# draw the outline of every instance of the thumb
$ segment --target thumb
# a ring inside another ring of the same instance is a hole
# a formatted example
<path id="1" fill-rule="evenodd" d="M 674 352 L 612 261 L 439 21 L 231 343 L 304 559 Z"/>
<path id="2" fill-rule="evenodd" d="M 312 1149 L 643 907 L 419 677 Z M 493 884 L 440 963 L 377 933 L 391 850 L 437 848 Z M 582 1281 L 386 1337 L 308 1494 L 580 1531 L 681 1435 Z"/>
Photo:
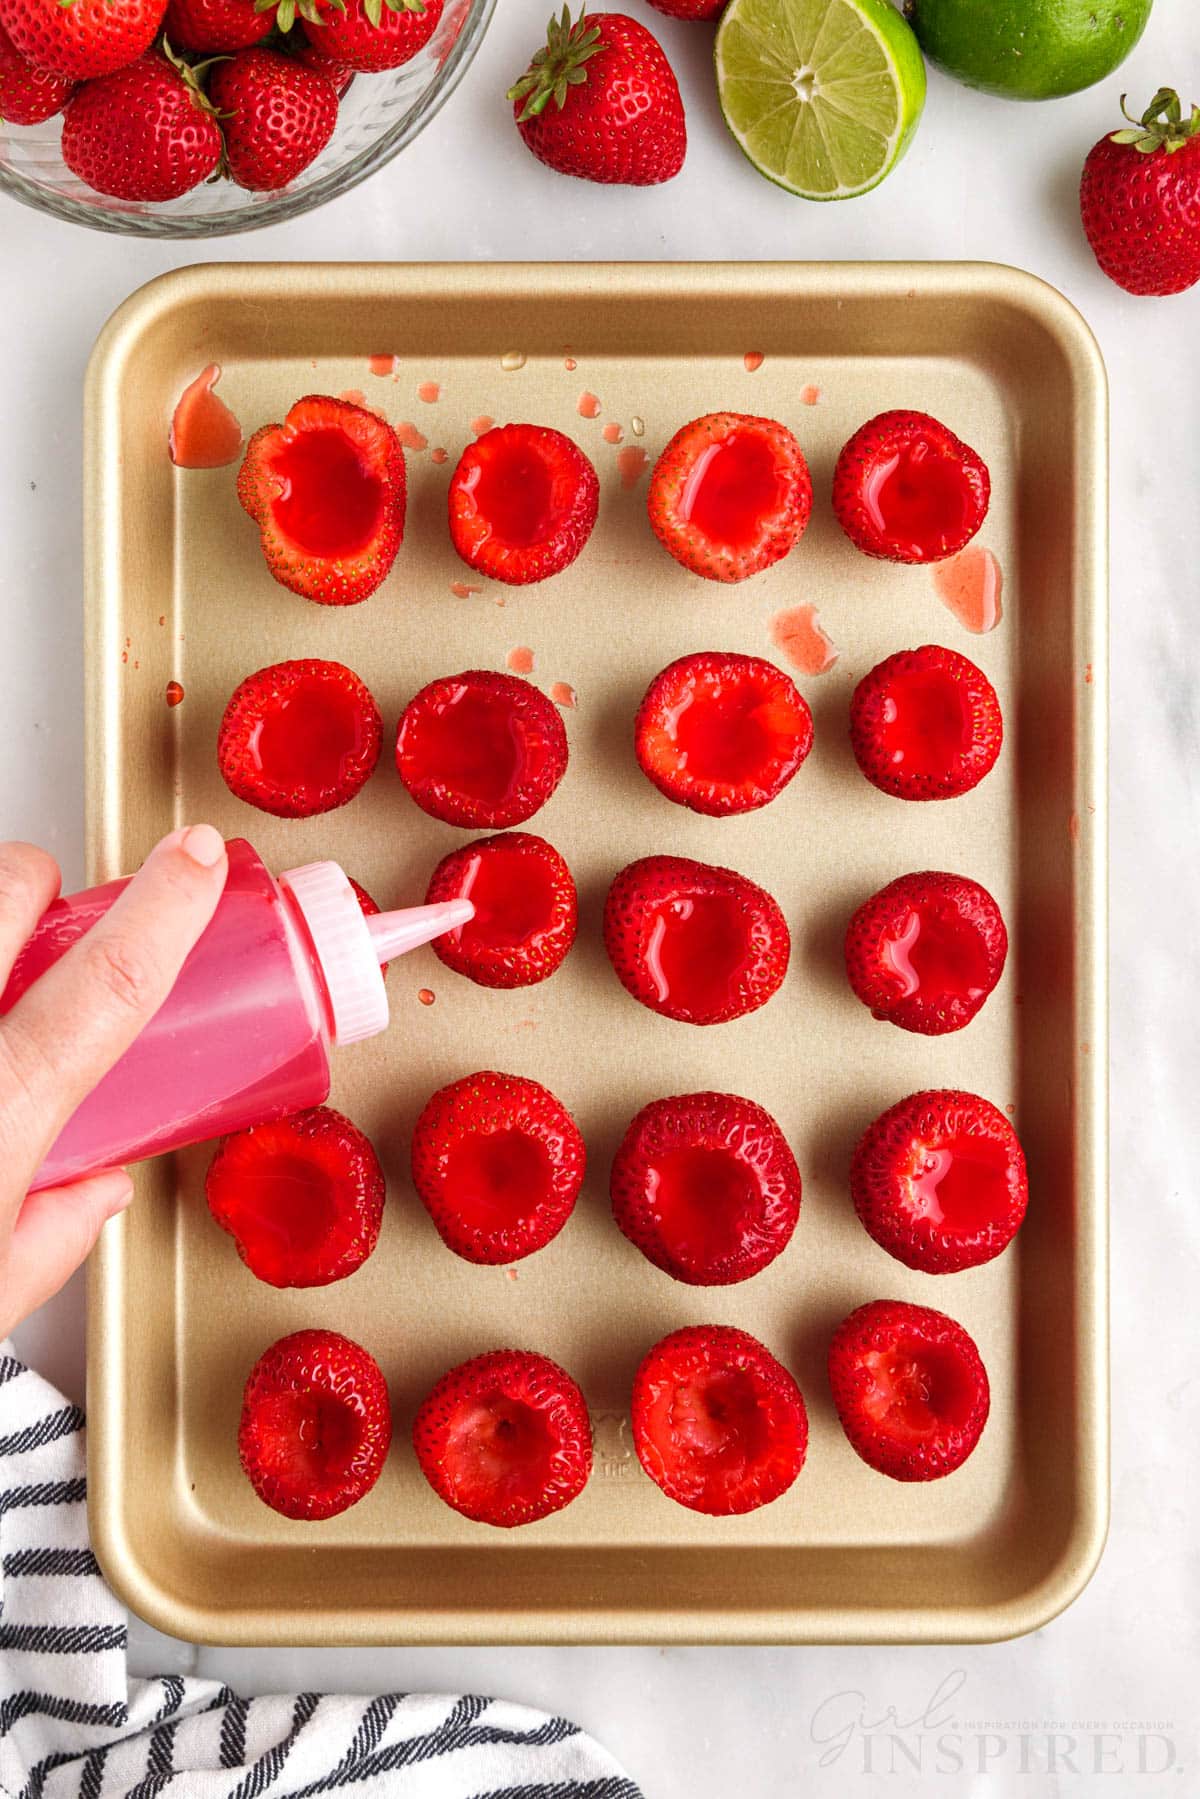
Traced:
<path id="1" fill-rule="evenodd" d="M 123 1169 L 111 1169 L 64 1187 L 45 1189 L 24 1198 L 7 1250 L 7 1262 L 0 1288 L 0 1339 L 59 1290 L 88 1256 L 105 1222 L 125 1209 L 133 1195 L 133 1182 Z"/>

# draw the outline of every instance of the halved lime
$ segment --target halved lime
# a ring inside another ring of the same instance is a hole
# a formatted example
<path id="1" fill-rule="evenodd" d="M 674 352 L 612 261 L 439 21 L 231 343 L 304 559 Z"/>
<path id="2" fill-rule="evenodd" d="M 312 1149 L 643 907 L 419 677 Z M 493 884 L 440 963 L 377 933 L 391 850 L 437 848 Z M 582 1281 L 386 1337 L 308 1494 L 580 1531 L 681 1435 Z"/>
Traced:
<path id="1" fill-rule="evenodd" d="M 720 102 L 729 130 L 759 172 L 792 193 L 811 200 L 842 199 L 862 194 L 879 183 L 904 153 L 920 119 L 925 97 L 925 65 L 911 28 L 888 0 L 729 0 L 716 37 L 715 60 Z"/>

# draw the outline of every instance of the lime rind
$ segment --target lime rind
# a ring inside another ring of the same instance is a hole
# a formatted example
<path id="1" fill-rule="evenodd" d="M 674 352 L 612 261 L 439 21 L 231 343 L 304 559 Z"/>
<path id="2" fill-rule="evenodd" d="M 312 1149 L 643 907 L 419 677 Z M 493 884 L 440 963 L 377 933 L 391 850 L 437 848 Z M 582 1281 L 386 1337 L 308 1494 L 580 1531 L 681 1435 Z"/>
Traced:
<path id="1" fill-rule="evenodd" d="M 756 168 L 779 186 L 801 197 L 822 201 L 854 197 L 875 187 L 903 155 L 920 119 L 925 93 L 924 62 L 910 27 L 887 0 L 730 0 L 716 37 L 715 61 L 720 102 L 730 133 Z"/>

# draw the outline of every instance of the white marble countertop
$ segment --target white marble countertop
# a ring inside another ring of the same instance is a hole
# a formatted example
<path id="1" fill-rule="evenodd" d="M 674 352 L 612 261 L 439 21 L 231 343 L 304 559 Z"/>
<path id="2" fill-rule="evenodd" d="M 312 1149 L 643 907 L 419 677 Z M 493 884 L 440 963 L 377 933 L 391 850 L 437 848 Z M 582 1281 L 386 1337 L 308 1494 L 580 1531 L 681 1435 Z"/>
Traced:
<path id="1" fill-rule="evenodd" d="M 887 1793 L 1060 1794 L 1200 1792 L 1195 1701 L 1200 1554 L 1188 1495 L 1200 1481 L 1200 1382 L 1192 1362 L 1200 1227 L 1187 1159 L 1198 1062 L 1194 910 L 1200 883 L 1200 797 L 1196 571 L 1200 564 L 1200 289 L 1168 302 L 1128 299 L 1096 271 L 1079 230 L 1075 194 L 1082 155 L 1113 119 L 1121 88 L 1140 100 L 1165 81 L 1200 99 L 1200 13 L 1195 0 L 1159 0 L 1142 44 L 1117 78 L 1050 107 L 1021 107 L 975 95 L 933 75 L 925 121 L 905 163 L 875 194 L 843 206 L 805 206 L 758 179 L 722 131 L 706 69 L 709 33 L 646 14 L 677 64 L 689 106 L 692 144 L 684 174 L 667 188 L 640 192 L 559 181 L 530 159 L 511 130 L 501 96 L 542 29 L 545 0 L 504 0 L 488 40 L 451 105 L 398 163 L 340 202 L 294 224 L 205 248 L 135 243 L 65 227 L 0 199 L 0 304 L 5 360 L 0 448 L 0 755 L 3 834 L 45 842 L 77 886 L 81 863 L 80 382 L 90 345 L 109 312 L 140 282 L 201 255 L 211 259 L 544 259 L 971 258 L 1021 264 L 1063 289 L 1098 333 L 1112 381 L 1113 1524 L 1107 1552 L 1088 1590 L 1055 1624 L 1011 1645 L 954 1649 L 197 1650 L 134 1627 L 139 1670 L 196 1669 L 253 1692 L 300 1688 L 484 1690 L 572 1715 L 608 1743 L 654 1799 Z M 25 1353 L 73 1394 L 83 1390 L 82 1287 L 79 1280 L 19 1333 Z M 825 1770 L 815 1735 L 854 1714 L 878 1721 L 893 1707 L 906 1749 L 852 1735 Z M 955 1718 L 966 1768 L 934 1758 L 938 1725 Z M 1049 1773 L 1046 1728 L 1074 1737 Z M 925 1780 L 908 1761 L 924 1734 Z"/>

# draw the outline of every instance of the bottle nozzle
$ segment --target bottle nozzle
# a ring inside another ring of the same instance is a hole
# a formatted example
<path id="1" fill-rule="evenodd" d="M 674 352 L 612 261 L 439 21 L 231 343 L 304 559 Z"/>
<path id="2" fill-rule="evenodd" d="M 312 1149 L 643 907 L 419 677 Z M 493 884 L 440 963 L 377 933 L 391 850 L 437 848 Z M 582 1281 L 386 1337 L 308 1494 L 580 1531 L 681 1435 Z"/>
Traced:
<path id="1" fill-rule="evenodd" d="M 475 910 L 473 903 L 464 898 L 383 913 L 367 917 L 366 925 L 380 965 L 465 924 L 473 918 Z"/>

